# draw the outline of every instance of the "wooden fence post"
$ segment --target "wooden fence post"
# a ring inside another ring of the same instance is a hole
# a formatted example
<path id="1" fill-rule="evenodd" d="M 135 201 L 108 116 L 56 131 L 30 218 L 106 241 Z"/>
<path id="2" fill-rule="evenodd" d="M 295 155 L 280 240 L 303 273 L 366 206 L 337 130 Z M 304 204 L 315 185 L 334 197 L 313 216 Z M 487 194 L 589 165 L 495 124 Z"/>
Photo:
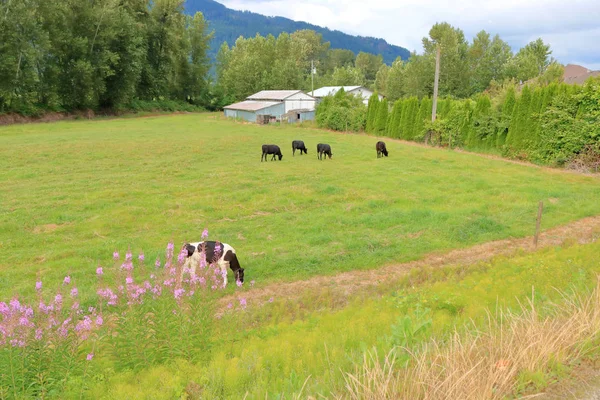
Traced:
<path id="1" fill-rule="evenodd" d="M 541 222 L 543 210 L 543 203 L 541 200 L 539 203 L 537 218 L 536 221 L 536 227 L 534 239 L 534 245 L 537 249 L 539 234 Z"/>

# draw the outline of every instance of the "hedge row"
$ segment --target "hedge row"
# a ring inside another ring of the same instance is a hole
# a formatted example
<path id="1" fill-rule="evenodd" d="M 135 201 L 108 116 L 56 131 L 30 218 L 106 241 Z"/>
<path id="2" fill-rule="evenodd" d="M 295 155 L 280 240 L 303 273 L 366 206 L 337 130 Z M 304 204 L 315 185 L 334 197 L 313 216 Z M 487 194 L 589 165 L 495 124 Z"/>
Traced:
<path id="1" fill-rule="evenodd" d="M 572 162 L 579 162 L 584 157 L 591 166 L 600 167 L 600 78 L 591 79 L 582 86 L 562 84 L 531 87 L 526 85 L 519 91 L 511 85 L 493 98 L 483 93 L 476 98 L 464 100 L 442 99 L 438 101 L 436 122 L 431 122 L 432 100 L 428 98 L 418 99 L 414 97 L 399 100 L 390 106 L 385 98 L 382 102 L 376 92 L 369 100 L 366 119 L 366 131 L 373 134 L 414 141 L 431 140 L 439 145 L 464 148 L 481 151 L 496 151 L 507 157 L 522 159 L 545 164 L 560 165 Z"/>

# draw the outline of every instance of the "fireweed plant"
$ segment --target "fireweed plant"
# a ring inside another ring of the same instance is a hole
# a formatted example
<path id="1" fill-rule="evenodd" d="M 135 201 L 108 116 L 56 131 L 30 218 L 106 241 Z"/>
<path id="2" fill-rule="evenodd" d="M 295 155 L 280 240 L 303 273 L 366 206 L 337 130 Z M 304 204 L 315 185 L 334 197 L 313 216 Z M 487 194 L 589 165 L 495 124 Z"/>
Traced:
<path id="1" fill-rule="evenodd" d="M 82 293 L 71 276 L 66 276 L 56 290 L 50 290 L 40 278 L 35 283 L 36 301 L 28 303 L 16 296 L 5 302 L 0 302 L 0 398 L 27 396 L 46 396 L 59 395 L 69 379 L 79 379 L 84 390 L 87 376 L 98 359 L 110 359 L 117 370 L 137 370 L 150 365 L 181 359 L 197 362 L 209 359 L 217 293 L 224 288 L 222 272 L 213 260 L 207 260 L 203 248 L 200 254 L 200 264 L 194 274 L 184 265 L 187 252 L 184 246 L 175 258 L 175 245 L 171 241 L 167 247 L 164 263 L 158 258 L 151 267 L 146 265 L 144 255 L 140 254 L 135 262 L 131 252 L 127 251 L 123 262 L 117 250 L 113 254 L 113 267 L 98 266 L 95 271 L 97 279 L 93 304 L 80 304 Z M 237 301 L 228 308 L 243 311 L 247 306 L 246 299 L 239 294 Z M 215 251 L 217 259 L 221 248 L 217 245 Z M 204 230 L 203 239 L 207 239 L 208 231 Z M 243 286 L 238 280 L 237 290 Z"/>

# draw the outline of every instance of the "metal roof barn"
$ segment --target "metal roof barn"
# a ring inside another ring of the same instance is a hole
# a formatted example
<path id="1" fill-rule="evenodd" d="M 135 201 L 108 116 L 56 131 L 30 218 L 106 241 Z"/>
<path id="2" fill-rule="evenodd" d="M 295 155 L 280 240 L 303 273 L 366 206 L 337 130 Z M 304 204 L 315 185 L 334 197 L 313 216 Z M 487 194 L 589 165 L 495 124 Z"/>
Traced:
<path id="1" fill-rule="evenodd" d="M 316 99 L 310 95 L 306 94 L 299 90 L 264 90 L 248 97 L 247 100 L 275 101 L 279 101 L 285 103 L 285 113 L 293 110 L 308 109 L 315 109 L 316 105 Z"/>
<path id="2" fill-rule="evenodd" d="M 283 102 L 263 101 L 257 101 L 247 100 L 242 102 L 234 104 L 224 107 L 224 115 L 229 118 L 241 118 L 250 122 L 257 122 L 257 115 L 269 115 L 279 119 L 285 112 L 285 106 Z"/>
<path id="3" fill-rule="evenodd" d="M 282 116 L 292 112 L 296 112 L 296 121 L 301 120 L 310 120 L 314 119 L 314 113 L 316 102 L 315 98 L 298 90 L 264 90 L 250 96 L 244 101 L 224 107 L 225 117 L 242 118 L 248 121 L 256 122 L 263 119 L 257 119 L 257 115 L 269 115 L 273 117 L 277 120 L 282 120 Z"/>

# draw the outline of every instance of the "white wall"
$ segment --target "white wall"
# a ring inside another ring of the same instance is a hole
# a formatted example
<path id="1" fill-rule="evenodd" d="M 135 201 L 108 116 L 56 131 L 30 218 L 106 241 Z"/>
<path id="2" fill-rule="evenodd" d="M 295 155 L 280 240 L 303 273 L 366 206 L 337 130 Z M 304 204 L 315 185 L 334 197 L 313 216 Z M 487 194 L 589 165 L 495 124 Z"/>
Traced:
<path id="1" fill-rule="evenodd" d="M 293 95 L 289 97 L 285 100 L 285 113 L 289 112 L 290 110 L 307 109 L 314 109 L 316 106 L 316 100 L 311 96 L 301 92 Z"/>

